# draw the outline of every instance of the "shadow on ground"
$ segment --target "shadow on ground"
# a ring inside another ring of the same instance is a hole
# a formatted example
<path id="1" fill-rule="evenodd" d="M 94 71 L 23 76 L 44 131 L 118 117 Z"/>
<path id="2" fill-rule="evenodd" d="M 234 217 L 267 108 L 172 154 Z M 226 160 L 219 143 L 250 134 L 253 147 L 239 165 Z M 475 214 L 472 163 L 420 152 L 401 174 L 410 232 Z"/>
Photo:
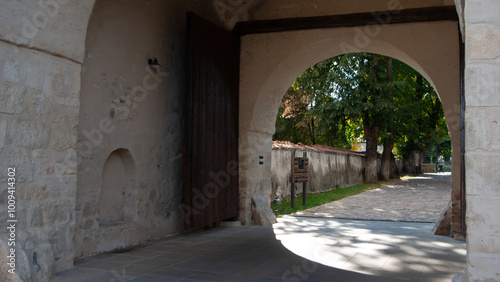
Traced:
<path id="1" fill-rule="evenodd" d="M 462 273 L 465 266 L 465 243 L 432 234 L 433 224 L 386 221 L 353 220 L 326 218 L 295 217 L 289 216 L 278 220 L 273 226 L 235 227 L 224 227 L 179 235 L 156 241 L 124 251 L 102 254 L 78 260 L 74 268 L 57 274 L 55 281 L 260 281 L 446 281 L 451 281 L 454 275 Z M 394 208 L 398 199 L 410 196 L 424 204 L 430 193 L 436 191 L 443 197 L 443 189 L 450 189 L 440 184 L 448 180 L 444 174 L 439 176 L 425 175 L 401 186 L 388 187 L 374 195 L 385 201 L 386 209 Z M 356 207 L 366 198 L 358 198 L 344 204 L 344 212 L 359 212 Z M 413 214 L 413 209 L 401 209 L 402 213 Z M 376 203 L 372 195 L 367 203 Z M 441 198 L 432 205 L 440 205 Z M 424 209 L 425 205 L 420 205 L 420 210 Z"/>

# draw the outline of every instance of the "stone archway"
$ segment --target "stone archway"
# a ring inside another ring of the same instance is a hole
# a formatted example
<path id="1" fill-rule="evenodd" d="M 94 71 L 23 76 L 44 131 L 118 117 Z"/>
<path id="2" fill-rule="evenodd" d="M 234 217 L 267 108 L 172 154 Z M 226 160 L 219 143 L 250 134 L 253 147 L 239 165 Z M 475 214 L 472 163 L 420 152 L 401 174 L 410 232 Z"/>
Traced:
<path id="1" fill-rule="evenodd" d="M 349 52 L 370 52 L 392 57 L 404 62 L 422 74 L 434 87 L 442 102 L 452 143 L 453 152 L 452 203 L 459 202 L 460 132 L 460 95 L 459 34 L 456 22 L 438 22 L 403 24 L 375 27 L 363 27 L 311 30 L 249 35 L 242 37 L 240 96 L 240 199 L 241 210 L 240 217 L 243 224 L 253 224 L 252 213 L 252 198 L 257 194 L 264 194 L 269 200 L 270 192 L 270 177 L 271 139 L 275 129 L 275 119 L 282 97 L 295 78 L 306 69 L 322 60 Z M 455 228 L 459 231 L 460 218 L 454 218 Z M 264 155 L 264 165 L 259 165 L 258 155 Z"/>
<path id="2" fill-rule="evenodd" d="M 0 160 L 5 168 L 15 164 L 24 175 L 18 186 L 25 195 L 25 205 L 18 210 L 27 217 L 18 227 L 30 230 L 22 242 L 33 242 L 17 249 L 28 254 L 36 248 L 54 251 L 58 258 L 43 259 L 42 272 L 49 279 L 54 273 L 71 267 L 75 256 L 81 255 L 79 242 L 75 231 L 77 227 L 75 206 L 79 209 L 76 199 L 77 173 L 81 168 L 73 158 L 77 148 L 79 115 L 81 99 L 81 72 L 87 69 L 83 67 L 87 29 L 96 0 L 70 1 L 66 0 L 48 0 L 44 1 L 4 1 L 2 5 L 0 59 L 3 65 L 1 83 L 10 87 L 19 96 L 7 102 L 26 107 L 2 107 L 0 119 Z M 426 5 L 450 5 L 455 2 L 459 13 L 467 51 L 465 55 L 466 64 L 467 121 L 467 187 L 469 236 L 468 243 L 470 263 L 468 267 L 472 278 L 499 277 L 494 272 L 498 255 L 498 242 L 494 240 L 499 228 L 498 221 L 491 215 L 496 205 L 498 183 L 496 174 L 498 149 L 495 142 L 499 136 L 497 118 L 498 100 L 496 95 L 498 72 L 497 48 L 498 34 L 498 2 L 493 0 L 476 1 L 444 0 L 440 1 L 424 1 Z M 244 58 L 242 86 L 241 140 L 242 182 L 242 221 L 249 224 L 251 220 L 246 212 L 253 191 L 266 187 L 266 166 L 258 166 L 259 152 L 267 152 L 275 125 L 267 126 L 258 121 L 274 118 L 273 110 L 265 110 L 266 97 L 281 94 L 301 70 L 326 57 L 325 52 L 310 54 L 300 53 L 301 47 L 324 42 L 332 45 L 328 56 L 338 55 L 338 41 L 342 36 L 331 32 L 336 41 L 323 31 L 311 31 L 314 38 L 301 43 L 296 32 L 279 33 L 273 46 L 268 37 L 259 35 L 244 37 L 245 44 L 263 39 L 261 49 L 269 49 L 271 56 L 259 54 L 256 42 L 242 53 Z M 445 92 L 454 93 L 456 89 L 446 89 L 446 80 L 456 80 L 457 59 L 450 60 L 449 55 L 456 57 L 457 40 L 455 23 L 437 23 L 421 24 L 422 30 L 411 35 L 425 40 L 414 40 L 413 44 L 392 42 L 393 47 L 365 46 L 363 50 L 390 55 L 408 63 L 410 58 L 426 72 L 441 96 L 450 128 L 457 124 L 459 108 L 455 98 L 445 98 Z M 311 15 L 330 14 L 338 8 L 333 1 L 316 1 L 330 10 L 316 10 L 317 5 L 309 5 L 311 1 L 285 1 L 299 3 L 310 6 L 305 11 Z M 217 19 L 217 14 L 212 9 L 213 1 L 193 1 L 184 9 L 204 13 Z M 375 37 L 383 42 L 391 42 L 411 31 L 395 33 L 389 41 L 387 30 L 399 29 L 395 27 L 384 27 L 382 32 Z M 272 8 L 261 18 L 293 17 L 289 10 Z M 343 13 L 366 11 L 366 2 L 357 1 L 356 5 L 345 3 Z M 54 230 L 53 221 L 42 223 L 39 210 L 41 206 L 50 215 L 57 215 L 58 226 Z M 161 227 L 151 232 L 152 237 L 173 233 L 169 229 Z M 453 201 L 458 201 L 455 194 L 458 180 L 453 178 Z M 172 48 L 166 52 L 177 55 L 184 54 L 182 50 Z M 454 167 L 458 167 L 458 151 L 453 150 Z M 352 39 L 357 34 L 351 30 L 344 35 Z M 43 198 L 45 186 L 49 188 L 50 197 Z M 268 1 L 279 8 L 284 1 Z M 392 52 L 396 49 L 404 51 L 399 58 Z M 170 38 L 172 42 L 180 40 L 177 33 Z M 377 1 L 378 7 L 387 6 L 385 1 Z M 19 131 L 29 138 L 16 138 Z M 453 142 L 459 142 L 454 130 L 452 136 Z M 298 60 L 300 54 L 306 57 L 304 63 Z M 446 43 L 437 45 L 429 38 Z M 424 5 L 415 1 L 404 1 L 416 5 Z M 417 50 L 427 50 L 427 54 L 418 54 Z M 171 9 L 173 15 L 182 13 Z M 448 33 L 440 25 L 447 25 Z M 176 158 L 175 152 L 169 158 Z M 160 166 L 169 164 L 166 160 Z"/>

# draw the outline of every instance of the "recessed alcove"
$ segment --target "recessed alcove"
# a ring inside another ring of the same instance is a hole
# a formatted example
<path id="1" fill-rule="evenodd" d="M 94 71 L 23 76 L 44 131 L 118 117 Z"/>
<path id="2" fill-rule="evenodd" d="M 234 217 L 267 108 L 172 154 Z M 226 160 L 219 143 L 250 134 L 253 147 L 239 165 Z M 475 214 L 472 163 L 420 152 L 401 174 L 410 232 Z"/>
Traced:
<path id="1" fill-rule="evenodd" d="M 135 161 L 128 150 L 122 148 L 114 151 L 109 155 L 102 169 L 102 183 L 99 201 L 99 209 L 100 225 L 125 223 L 126 222 L 135 221 L 137 212 L 136 203 L 137 197 L 136 193 L 137 182 Z"/>

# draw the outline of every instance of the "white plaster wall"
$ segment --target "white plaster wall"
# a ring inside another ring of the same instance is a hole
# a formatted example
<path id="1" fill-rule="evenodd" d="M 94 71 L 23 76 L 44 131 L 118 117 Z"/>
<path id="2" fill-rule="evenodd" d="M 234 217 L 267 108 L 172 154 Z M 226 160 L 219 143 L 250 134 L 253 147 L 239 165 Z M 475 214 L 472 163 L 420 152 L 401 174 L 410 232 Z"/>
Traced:
<path id="1" fill-rule="evenodd" d="M 269 143 L 275 128 L 275 119 L 282 97 L 295 78 L 306 69 L 319 61 L 348 52 L 371 52 L 393 57 L 407 63 L 427 78 L 436 90 L 442 102 L 452 142 L 454 169 L 452 184 L 454 200 L 458 201 L 459 182 L 460 120 L 459 75 L 459 41 L 458 26 L 457 22 L 431 22 L 423 23 L 347 28 L 295 31 L 242 36 L 240 95 L 240 178 L 241 212 L 245 211 L 254 190 L 263 189 L 252 182 L 245 182 L 262 169 L 246 152 L 253 151 L 257 154 L 264 154 L 265 158 L 269 158 L 270 150 L 253 150 L 253 144 Z M 251 224 L 245 220 L 246 216 L 242 213 L 241 217 L 244 224 Z M 270 172 L 268 171 L 261 177 L 270 178 Z M 265 187 L 268 191 L 271 187 Z"/>
<path id="2" fill-rule="evenodd" d="M 77 205 L 77 171 L 86 172 L 77 168 L 78 132 L 82 130 L 80 116 L 80 97 L 81 79 L 88 69 L 83 66 L 88 22 L 95 0 L 83 0 L 77 1 L 59 0 L 24 1 L 6 0 L 0 2 L 0 84 L 0 178 L 2 183 L 6 183 L 7 167 L 17 166 L 18 221 L 17 276 L 23 280 L 50 280 L 56 272 L 72 267 L 74 257 L 81 253 L 79 237 L 75 239 L 75 233 L 79 231 Z M 134 154 L 147 156 L 153 160 L 147 174 L 141 175 L 141 185 L 151 187 L 143 198 L 152 199 L 152 205 L 146 203 L 143 216 L 151 219 L 145 223 L 147 230 L 138 230 L 134 242 L 160 236 L 178 229 L 180 223 L 170 224 L 165 218 L 177 218 L 170 212 L 177 201 L 169 189 L 172 182 L 180 188 L 178 171 L 169 172 L 169 160 L 178 156 L 172 153 L 179 151 L 179 137 L 176 133 L 181 125 L 179 107 L 181 103 L 179 97 L 183 87 L 183 37 L 180 33 L 185 23 L 185 10 L 193 10 L 203 15 L 206 11 L 200 8 L 197 1 L 161 1 L 164 9 L 155 11 L 157 24 L 153 24 L 143 12 L 154 10 L 155 3 L 148 1 L 134 1 L 147 9 L 137 9 L 140 18 L 129 17 L 125 20 L 135 23 L 142 21 L 156 32 L 161 29 L 163 37 L 144 46 L 151 54 L 142 53 L 139 48 L 140 68 L 133 69 L 126 57 L 106 62 L 133 74 L 140 74 L 140 79 L 126 81 L 135 84 L 143 83 L 147 56 L 158 56 L 170 75 L 154 94 L 161 98 L 140 101 L 141 113 L 135 112 L 130 115 L 141 123 L 130 129 L 131 134 L 113 139 L 109 149 L 118 143 L 132 144 L 144 136 L 149 140 L 154 139 L 154 146 L 134 146 Z M 6 213 L 1 213 L 0 256 L 6 258 Z M 6 265 L 2 263 L 0 267 L 0 280 L 8 281 Z M 31 258 L 36 250 L 41 271 L 37 272 Z M 2 185 L 0 207 L 3 212 L 6 196 L 6 188 Z M 117 70 L 117 76 L 110 76 L 111 87 L 116 87 L 113 83 L 122 78 Z M 98 186 L 98 180 L 83 179 L 83 183 Z M 145 168 L 145 158 L 138 157 L 139 164 Z M 116 50 L 107 50 L 114 55 L 129 55 L 126 53 L 112 53 Z M 109 114 L 110 105 L 108 100 L 104 109 Z M 158 130 L 152 133 L 145 129 L 149 126 Z M 116 127 L 117 132 L 127 127 L 122 125 Z M 208 6 L 206 10 L 215 15 L 215 11 Z M 148 88 L 156 80 L 147 80 Z M 92 124 L 87 130 L 95 129 L 97 124 Z M 99 167 L 97 160 L 92 167 Z M 139 34 L 142 30 L 136 29 L 135 34 Z M 161 108 L 169 109 L 162 113 Z M 100 103 L 96 103 L 96 112 Z"/>
<path id="3" fill-rule="evenodd" d="M 500 209 L 498 204 L 500 200 L 500 89 L 500 38 L 500 2 L 493 0 L 466 0 L 465 5 L 465 27 L 466 61 L 465 84 L 466 106 L 466 151 L 465 160 L 466 164 L 467 228 L 467 269 L 465 277 L 465 281 L 500 281 Z"/>
<path id="4" fill-rule="evenodd" d="M 364 157 L 357 155 L 340 154 L 317 151 L 308 151 L 309 165 L 309 182 L 307 185 L 307 194 L 314 194 L 329 191 L 335 189 L 337 184 L 342 188 L 358 185 L 363 182 L 364 168 Z M 291 150 L 279 149 L 273 149 L 271 163 L 271 183 L 272 187 L 271 200 L 274 200 L 280 197 L 289 198 L 291 193 Z M 302 194 L 302 184 L 295 185 L 296 194 Z M 303 151 L 297 150 L 294 156 L 303 156 Z"/>
<path id="5" fill-rule="evenodd" d="M 119 248 L 182 231 L 184 226 L 181 210 L 183 190 L 182 179 L 183 102 L 184 92 L 186 15 L 191 1 L 143 1 L 107 0 L 97 1 L 89 23 L 82 77 L 81 105 L 79 130 L 78 175 L 76 243 L 80 248 L 78 255 L 85 255 Z M 99 206 L 102 184 L 102 172 L 104 164 L 110 153 L 120 148 L 129 150 L 136 167 L 137 183 L 133 195 L 127 195 L 131 210 L 135 211 L 134 220 L 125 220 L 111 225 L 100 221 Z M 162 68 L 155 72 L 148 65 L 148 58 L 157 57 Z"/>

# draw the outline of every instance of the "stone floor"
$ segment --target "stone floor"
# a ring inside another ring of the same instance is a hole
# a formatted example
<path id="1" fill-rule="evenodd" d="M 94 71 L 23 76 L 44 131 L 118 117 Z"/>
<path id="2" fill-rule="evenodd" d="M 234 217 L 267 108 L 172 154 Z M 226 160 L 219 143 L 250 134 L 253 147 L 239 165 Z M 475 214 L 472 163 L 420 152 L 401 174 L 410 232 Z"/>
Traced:
<path id="1" fill-rule="evenodd" d="M 285 217 L 273 226 L 276 237 L 287 249 L 300 256 L 311 261 L 337 269 L 366 274 L 372 277 L 385 277 L 386 281 L 451 281 L 455 274 L 464 272 L 465 264 L 465 243 L 445 237 L 433 235 L 432 230 L 434 224 L 423 223 L 354 220 L 292 217 Z M 342 281 L 331 278 L 327 281 Z"/>
<path id="2" fill-rule="evenodd" d="M 447 208 L 451 192 L 451 172 L 445 172 L 443 173 L 435 173 L 425 174 L 399 182 L 395 184 L 385 186 L 333 202 L 296 213 L 293 215 L 298 216 L 329 218 L 360 219 L 375 220 L 413 221 L 418 222 L 434 222 L 438 221 L 440 215 L 443 210 Z"/>
<path id="3" fill-rule="evenodd" d="M 57 274 L 55 281 L 324 281 L 451 281 L 454 275 L 463 272 L 465 265 L 465 243 L 448 238 L 432 235 L 433 224 L 427 223 L 300 217 L 289 216 L 278 220 L 273 226 L 235 227 L 224 227 L 174 236 L 121 252 L 102 254 L 77 261 L 74 268 Z M 409 181 L 405 187 L 410 188 L 414 200 L 427 199 L 429 191 L 425 184 L 448 180 L 443 176 L 425 176 Z M 395 193 L 372 194 L 387 199 L 381 209 L 388 209 L 388 204 L 399 201 L 391 198 Z M 369 203 L 379 202 L 371 197 Z"/>

